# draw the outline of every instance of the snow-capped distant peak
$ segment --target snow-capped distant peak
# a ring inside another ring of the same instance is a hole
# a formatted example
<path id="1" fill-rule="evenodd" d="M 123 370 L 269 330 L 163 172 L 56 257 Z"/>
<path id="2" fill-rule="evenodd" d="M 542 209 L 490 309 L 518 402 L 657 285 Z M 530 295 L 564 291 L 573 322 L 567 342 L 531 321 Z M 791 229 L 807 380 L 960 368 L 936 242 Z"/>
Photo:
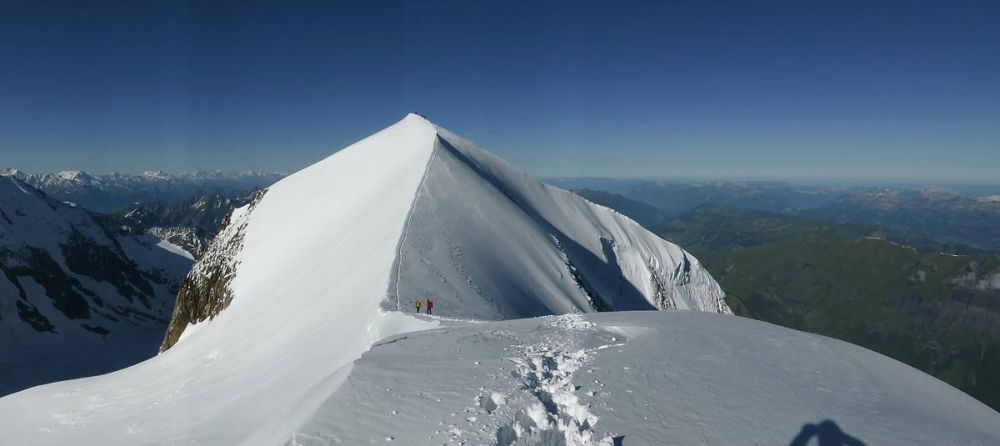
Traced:
<path id="1" fill-rule="evenodd" d="M 977 201 L 984 203 L 1000 204 L 1000 194 L 996 194 L 998 195 L 992 195 L 982 196 L 977 198 Z"/>
<path id="2" fill-rule="evenodd" d="M 67 181 L 79 182 L 88 180 L 92 178 L 90 175 L 85 172 L 77 170 L 70 170 L 66 171 L 57 172 L 56 176 L 60 179 Z"/>
<path id="3" fill-rule="evenodd" d="M 146 178 L 157 180 L 166 180 L 170 178 L 170 175 L 164 172 L 160 171 L 144 171 L 142 175 Z"/>

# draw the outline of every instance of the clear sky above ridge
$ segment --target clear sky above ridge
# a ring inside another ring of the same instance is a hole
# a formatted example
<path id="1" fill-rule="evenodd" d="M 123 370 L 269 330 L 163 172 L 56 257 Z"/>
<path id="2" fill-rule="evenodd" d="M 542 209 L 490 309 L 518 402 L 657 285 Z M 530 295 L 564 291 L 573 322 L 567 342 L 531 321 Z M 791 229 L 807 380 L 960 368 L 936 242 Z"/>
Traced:
<path id="1" fill-rule="evenodd" d="M 539 176 L 645 176 L 726 178 L 1000 180 L 1000 2 L 744 1 L 620 2 L 213 2 L 0 1 L 0 165 L 34 172 L 79 169 L 95 172 L 158 170 L 297 170 L 416 111 Z"/>

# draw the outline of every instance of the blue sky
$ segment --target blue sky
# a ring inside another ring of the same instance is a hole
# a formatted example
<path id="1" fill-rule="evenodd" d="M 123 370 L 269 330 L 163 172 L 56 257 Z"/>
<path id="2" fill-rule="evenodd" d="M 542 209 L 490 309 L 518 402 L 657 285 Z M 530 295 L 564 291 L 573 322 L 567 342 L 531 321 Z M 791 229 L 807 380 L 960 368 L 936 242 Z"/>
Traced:
<path id="1" fill-rule="evenodd" d="M 753 1 L 613 2 L 212 2 L 0 1 L 0 165 L 31 171 L 81 169 L 94 172 L 215 169 L 296 171 L 416 110 L 539 176 L 633 176 L 717 178 L 1000 180 L 1000 2 Z"/>

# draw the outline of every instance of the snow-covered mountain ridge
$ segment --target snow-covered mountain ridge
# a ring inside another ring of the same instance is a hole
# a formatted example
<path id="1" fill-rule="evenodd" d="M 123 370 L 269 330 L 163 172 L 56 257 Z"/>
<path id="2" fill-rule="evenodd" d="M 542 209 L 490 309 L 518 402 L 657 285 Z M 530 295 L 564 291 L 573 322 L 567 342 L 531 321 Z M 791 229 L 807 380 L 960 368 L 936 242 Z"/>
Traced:
<path id="1" fill-rule="evenodd" d="M 272 186 L 253 203 L 254 212 L 235 212 L 229 225 L 212 244 L 206 256 L 185 281 L 164 347 L 169 348 L 188 324 L 212 317 L 240 296 L 238 263 L 272 255 L 250 254 L 255 236 L 268 246 L 302 244 L 302 235 L 330 231 L 318 225 L 333 221 L 329 228 L 341 228 L 340 218 L 364 217 L 378 197 L 354 211 L 343 204 L 328 205 L 330 193 L 318 195 L 317 190 L 361 189 L 351 177 L 368 172 L 370 155 L 386 160 L 420 157 L 408 165 L 398 166 L 417 182 L 405 206 L 405 220 L 399 232 L 388 236 L 398 240 L 385 297 L 381 305 L 386 310 L 411 311 L 417 299 L 434 298 L 438 315 L 477 319 L 502 319 L 591 311 L 683 308 L 730 313 L 721 289 L 693 257 L 676 246 L 653 235 L 623 215 L 587 201 L 566 191 L 547 186 L 471 143 L 413 114 L 399 123 Z M 324 255 L 323 246 L 344 243 L 339 240 L 300 247 L 309 254 L 289 261 L 293 264 Z M 296 265 L 308 272 L 317 264 Z M 275 272 L 262 270 L 255 279 Z M 302 275 L 304 271 L 288 271 L 292 275 Z M 388 167 L 396 162 L 379 161 Z M 300 202 L 307 195 L 314 201 Z M 298 214 L 294 221 L 284 217 Z"/>

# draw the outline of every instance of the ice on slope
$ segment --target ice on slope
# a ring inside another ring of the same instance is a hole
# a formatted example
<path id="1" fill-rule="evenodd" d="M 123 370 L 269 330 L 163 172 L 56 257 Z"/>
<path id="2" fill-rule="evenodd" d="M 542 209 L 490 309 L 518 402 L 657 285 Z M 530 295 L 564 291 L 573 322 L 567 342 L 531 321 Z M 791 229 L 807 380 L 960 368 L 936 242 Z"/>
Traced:
<path id="1" fill-rule="evenodd" d="M 475 444 L 512 445 L 784 445 L 826 420 L 836 423 L 843 432 L 870 445 L 995 445 L 1000 437 L 1000 414 L 965 394 L 913 368 L 857 346 L 756 321 L 697 312 L 624 312 L 562 316 L 473 324 L 453 321 L 433 330 L 399 336 L 381 342 L 359 360 L 344 384 L 288 439 L 301 446 L 383 444 L 386 437 L 405 445 Z M 500 394 L 504 404 L 484 404 Z"/>

